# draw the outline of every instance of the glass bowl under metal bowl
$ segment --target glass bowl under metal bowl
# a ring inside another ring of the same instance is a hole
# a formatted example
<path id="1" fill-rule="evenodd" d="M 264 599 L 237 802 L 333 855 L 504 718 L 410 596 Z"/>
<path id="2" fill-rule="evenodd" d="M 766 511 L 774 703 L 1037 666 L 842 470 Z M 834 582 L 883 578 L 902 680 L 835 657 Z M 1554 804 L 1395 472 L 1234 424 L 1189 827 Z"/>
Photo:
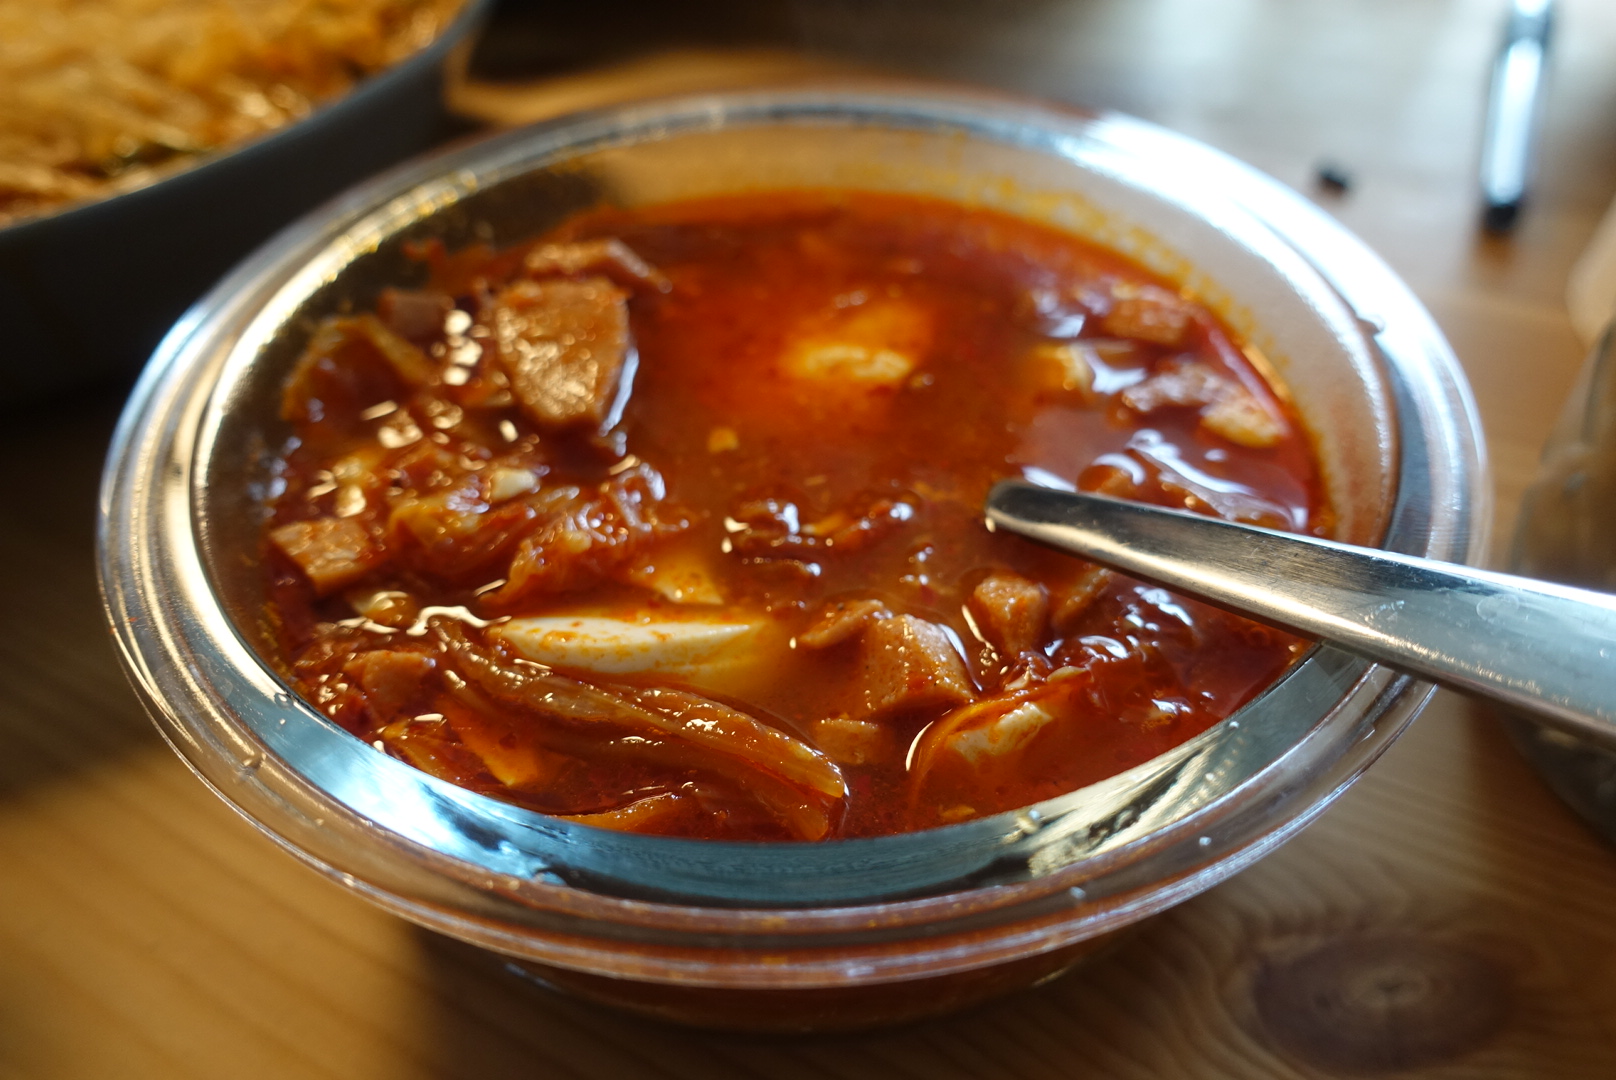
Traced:
<path id="1" fill-rule="evenodd" d="M 602 202 L 630 206 L 725 192 L 821 187 L 917 192 L 998 208 L 1113 246 L 1192 291 L 1270 358 L 1316 438 L 1341 538 L 1462 563 L 1479 555 L 1487 499 L 1478 422 L 1458 365 L 1427 313 L 1375 255 L 1295 193 L 1206 147 L 1138 121 L 966 97 L 802 91 L 682 99 L 565 120 L 438 155 L 379 178 L 284 232 L 226 279 L 169 333 L 132 398 L 111 449 L 101 501 L 100 564 L 106 607 L 127 667 L 161 731 L 204 782 L 293 853 L 393 913 L 504 955 L 577 993 L 677 1019 L 734 1027 L 785 1029 L 869 1025 L 939 1011 L 1058 973 L 1114 931 L 1212 886 L 1268 852 L 1321 811 L 1408 725 L 1432 687 L 1329 648 L 1316 648 L 1239 714 L 1151 761 L 1096 785 L 1018 811 L 910 834 L 809 844 L 695 841 L 606 831 L 538 814 L 442 782 L 372 749 L 295 697 L 269 660 L 257 557 L 269 450 L 283 441 L 277 388 L 319 318 L 422 275 L 402 249 L 412 241 L 515 243 Z"/>

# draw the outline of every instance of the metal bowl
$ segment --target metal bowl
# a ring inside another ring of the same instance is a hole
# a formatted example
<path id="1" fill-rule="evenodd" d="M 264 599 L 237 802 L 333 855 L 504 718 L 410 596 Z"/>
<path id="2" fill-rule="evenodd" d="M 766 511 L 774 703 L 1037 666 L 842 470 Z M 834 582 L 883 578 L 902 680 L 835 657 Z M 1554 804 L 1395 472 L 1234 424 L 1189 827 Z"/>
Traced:
<path id="1" fill-rule="evenodd" d="M 694 98 L 581 117 L 438 155 L 375 180 L 283 233 L 234 272 L 175 327 L 152 360 L 120 424 L 104 478 L 99 563 L 106 606 L 128 669 L 164 735 L 209 786 L 294 853 L 389 911 L 542 969 L 553 983 L 661 1015 L 738 1027 L 836 1026 L 899 1019 L 955 1005 L 1057 972 L 1109 933 L 1214 885 L 1272 849 L 1322 810 L 1406 727 L 1432 688 L 1329 648 L 1317 648 L 1234 718 L 1118 777 L 1020 811 L 911 834 L 813 844 L 738 844 L 613 833 L 540 815 L 443 783 L 373 750 L 297 699 L 268 662 L 256 555 L 267 450 L 281 441 L 276 389 L 318 318 L 422 273 L 400 250 L 411 240 L 515 242 L 602 201 L 634 206 L 722 191 L 834 186 L 921 192 L 993 206 L 1109 243 L 1192 288 L 1274 362 L 1316 437 L 1343 538 L 1461 563 L 1479 554 L 1487 491 L 1478 422 L 1459 367 L 1428 315 L 1376 256 L 1295 193 L 1212 150 L 1142 122 L 968 98 L 800 92 Z"/>
<path id="2" fill-rule="evenodd" d="M 470 0 L 440 36 L 423 49 L 291 125 L 239 147 L 218 151 L 149 185 L 0 228 L 0 326 L 5 326 L 6 346 L 0 353 L 0 404 L 12 404 L 123 373 L 132 376 L 173 322 L 232 266 L 287 223 L 351 184 L 442 140 L 449 129 L 441 100 L 442 65 L 449 51 L 480 23 L 491 0 Z"/>

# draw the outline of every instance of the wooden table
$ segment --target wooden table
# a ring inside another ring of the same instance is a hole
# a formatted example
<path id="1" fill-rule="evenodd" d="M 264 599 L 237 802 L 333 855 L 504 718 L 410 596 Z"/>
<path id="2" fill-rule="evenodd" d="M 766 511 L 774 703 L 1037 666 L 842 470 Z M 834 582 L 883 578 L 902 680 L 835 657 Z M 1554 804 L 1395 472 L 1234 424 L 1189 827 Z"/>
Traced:
<path id="1" fill-rule="evenodd" d="M 101 623 L 92 574 L 93 488 L 116 402 L 79 399 L 9 417 L 0 438 L 0 729 L 0 1077 L 693 1077 L 1324 1077 L 1381 1071 L 1418 1079 L 1616 1076 L 1616 854 L 1558 805 L 1515 754 L 1486 709 L 1445 693 L 1372 772 L 1301 836 L 1249 872 L 1152 922 L 1103 960 L 1053 984 L 966 1014 L 893 1031 L 838 1038 L 743 1039 L 673 1029 L 571 1003 L 514 980 L 486 958 L 381 913 L 295 863 L 207 792 L 159 741 L 123 683 Z M 1551 420 L 1582 357 L 1561 305 L 1566 271 L 1616 186 L 1616 7 L 1607 0 L 1565 0 L 1537 198 L 1514 239 L 1478 237 L 1473 181 L 1483 88 L 1503 5 L 1493 0 L 1006 0 L 1000 3 L 802 0 L 788 7 L 717 5 L 702 23 L 636 9 L 560 14 L 552 40 L 576 55 L 615 24 L 635 43 L 672 33 L 730 41 L 798 35 L 825 53 L 1133 112 L 1209 141 L 1307 191 L 1318 158 L 1336 158 L 1355 174 L 1350 193 L 1320 201 L 1390 260 L 1430 306 L 1468 367 L 1488 430 L 1504 536 Z M 1405 1004 L 1430 998 L 1433 981 L 1459 986 L 1460 1013 L 1358 1042 L 1306 1023 L 1343 1002 Z M 505 24 L 507 48 L 544 37 L 547 4 Z M 1312 990 L 1276 981 L 1276 970 L 1316 975 Z"/>

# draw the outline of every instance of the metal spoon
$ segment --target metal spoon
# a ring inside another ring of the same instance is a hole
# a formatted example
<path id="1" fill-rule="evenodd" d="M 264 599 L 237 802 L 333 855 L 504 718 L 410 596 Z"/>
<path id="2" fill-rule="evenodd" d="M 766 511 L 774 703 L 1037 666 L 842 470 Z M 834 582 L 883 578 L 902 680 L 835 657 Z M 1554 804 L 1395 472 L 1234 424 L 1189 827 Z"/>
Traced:
<path id="1" fill-rule="evenodd" d="M 1329 643 L 1400 670 L 1533 712 L 1555 726 L 1616 745 L 1616 596 L 1399 554 L 1273 531 L 1096 495 L 1058 491 L 1019 481 L 997 484 L 984 504 L 988 523 L 1271 624 Z"/>

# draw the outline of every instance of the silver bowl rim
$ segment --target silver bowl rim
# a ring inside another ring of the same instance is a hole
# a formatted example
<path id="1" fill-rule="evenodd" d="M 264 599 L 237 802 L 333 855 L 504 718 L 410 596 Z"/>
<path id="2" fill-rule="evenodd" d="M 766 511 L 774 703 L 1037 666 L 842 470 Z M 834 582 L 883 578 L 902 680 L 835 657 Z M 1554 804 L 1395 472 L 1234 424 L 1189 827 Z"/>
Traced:
<path id="1" fill-rule="evenodd" d="M 1479 420 L 1457 360 L 1422 306 L 1383 261 L 1332 219 L 1285 186 L 1201 144 L 1138 120 L 1111 114 L 1080 115 L 987 97 L 808 91 L 698 96 L 571 117 L 430 156 L 382 175 L 283 231 L 192 308 L 159 347 L 131 398 L 112 445 L 103 484 L 98 539 L 103 596 L 123 660 L 165 737 L 216 792 L 304 859 L 414 920 L 457 932 L 439 900 L 395 890 L 340 844 L 320 845 L 316 833 L 265 820 L 252 801 L 320 807 L 399 857 L 526 907 L 585 920 L 708 917 L 727 929 L 775 927 L 782 907 L 809 917 L 792 933 L 848 927 L 897 901 L 910 902 L 916 925 L 961 907 L 1007 909 L 1060 894 L 1065 905 L 1119 908 L 1107 898 L 1154 896 L 1129 917 L 1207 887 L 1257 858 L 1320 812 L 1412 719 L 1431 687 L 1334 650 L 1321 647 L 1237 716 L 1137 769 L 1034 807 L 917 833 L 815 844 L 732 844 L 613 833 L 550 818 L 448 785 L 375 752 L 298 701 L 229 623 L 211 593 L 192 514 L 204 432 L 219 372 L 264 306 L 317 255 L 376 244 L 378 222 L 426 213 L 515 172 L 599 146 L 747 123 L 876 123 L 953 131 L 1071 157 L 1089 142 L 1147 161 L 1193 168 L 1218 195 L 1305 258 L 1360 320 L 1390 375 L 1399 417 L 1403 472 L 1387 546 L 1459 562 L 1476 562 L 1484 551 L 1489 491 Z M 1253 738 L 1249 716 L 1322 688 L 1336 692 L 1337 707 L 1230 785 L 1203 791 L 1207 775 Z M 1148 887 L 1133 878 L 1153 854 L 1158 858 Z M 600 900 L 578 915 L 580 892 Z"/>

